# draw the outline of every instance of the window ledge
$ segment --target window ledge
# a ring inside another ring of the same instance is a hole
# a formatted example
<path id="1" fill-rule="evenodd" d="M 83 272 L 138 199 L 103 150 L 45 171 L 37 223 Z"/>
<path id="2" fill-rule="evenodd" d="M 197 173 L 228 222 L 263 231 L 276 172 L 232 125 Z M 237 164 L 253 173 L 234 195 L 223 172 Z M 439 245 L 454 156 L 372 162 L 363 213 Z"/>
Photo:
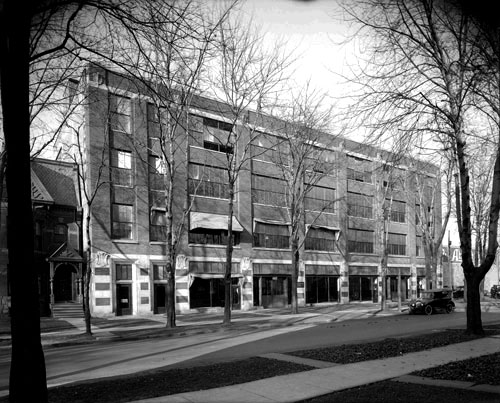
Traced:
<path id="1" fill-rule="evenodd" d="M 308 253 L 312 253 L 329 254 L 340 254 L 340 252 L 336 251 L 331 251 L 317 250 L 305 249 L 305 252 Z"/>
<path id="2" fill-rule="evenodd" d="M 226 245 L 207 244 L 197 244 L 191 243 L 187 246 L 192 247 L 213 248 L 216 249 L 226 249 Z M 233 249 L 241 249 L 241 248 L 238 244 L 237 246 L 233 246 Z"/>
<path id="3" fill-rule="evenodd" d="M 139 244 L 139 241 L 135 240 L 126 240 L 116 239 L 112 239 L 112 242 L 115 243 L 132 244 Z"/>
<path id="4" fill-rule="evenodd" d="M 191 197 L 196 197 L 204 199 L 217 200 L 221 200 L 226 201 L 230 199 L 227 199 L 208 196 L 199 195 L 193 194 L 188 195 Z"/>
<path id="5" fill-rule="evenodd" d="M 149 241 L 150 245 L 165 245 L 166 243 L 166 241 L 150 241 L 150 243 Z"/>
<path id="6" fill-rule="evenodd" d="M 288 248 L 286 249 L 278 248 L 274 248 L 256 247 L 251 248 L 254 250 L 277 251 L 291 252 L 290 251 L 292 250 Z"/>

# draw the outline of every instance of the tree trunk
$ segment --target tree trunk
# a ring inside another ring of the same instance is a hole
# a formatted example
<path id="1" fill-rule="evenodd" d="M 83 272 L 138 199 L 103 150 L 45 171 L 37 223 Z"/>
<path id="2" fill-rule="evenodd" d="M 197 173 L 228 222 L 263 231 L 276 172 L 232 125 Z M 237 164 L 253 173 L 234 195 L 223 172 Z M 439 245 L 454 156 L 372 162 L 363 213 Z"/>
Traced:
<path id="1" fill-rule="evenodd" d="M 467 325 L 466 332 L 467 334 L 484 335 L 484 330 L 483 330 L 481 317 L 480 292 L 479 287 L 482 280 L 474 268 L 466 270 L 464 266 L 466 285 L 466 294 L 467 298 L 466 311 Z"/>
<path id="2" fill-rule="evenodd" d="M 292 288 L 291 305 L 291 314 L 299 314 L 298 307 L 298 294 L 297 289 L 299 269 L 299 257 L 298 241 L 296 237 L 292 236 L 290 243 L 292 257 L 291 290 Z"/>
<path id="3" fill-rule="evenodd" d="M 234 207 L 234 183 L 230 180 L 229 187 L 228 218 L 228 233 L 226 249 L 226 257 L 224 279 L 225 288 L 224 289 L 225 294 L 224 303 L 224 315 L 223 324 L 228 325 L 231 323 L 232 296 L 232 286 L 231 269 L 232 265 L 233 243 L 232 219 Z"/>
<path id="4" fill-rule="evenodd" d="M 170 252 L 171 257 L 167 259 L 166 267 L 167 275 L 166 298 L 166 328 L 176 328 L 175 298 L 175 265 L 172 264 L 173 257 Z"/>
<path id="5" fill-rule="evenodd" d="M 92 271 L 92 257 L 91 246 L 90 227 L 90 223 L 91 219 L 90 214 L 87 214 L 86 219 L 86 229 L 87 245 L 86 262 L 84 280 L 84 316 L 85 322 L 86 334 L 91 335 L 92 333 L 91 324 L 90 301 L 90 286 Z"/>
<path id="6" fill-rule="evenodd" d="M 30 152 L 29 79 L 29 56 L 30 10 L 26 10 L 26 4 L 18 1 L 3 1 L 0 10 L 0 82 L 3 115 L 3 123 L 7 157 L 6 183 L 8 198 L 7 226 L 8 270 L 11 293 L 11 329 L 12 345 L 9 390 L 11 402 L 47 402 L 46 370 L 43 351 L 41 346 L 38 283 L 38 275 L 34 261 L 34 238 L 31 196 Z"/>

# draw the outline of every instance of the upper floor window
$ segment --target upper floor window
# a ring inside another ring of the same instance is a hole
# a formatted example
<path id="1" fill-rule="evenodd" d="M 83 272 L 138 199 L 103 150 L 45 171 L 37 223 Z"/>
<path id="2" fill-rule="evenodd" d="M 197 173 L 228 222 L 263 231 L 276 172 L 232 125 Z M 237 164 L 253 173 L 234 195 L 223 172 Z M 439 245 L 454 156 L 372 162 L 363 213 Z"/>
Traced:
<path id="1" fill-rule="evenodd" d="M 131 133 L 131 106 L 130 99 L 122 96 L 116 95 L 110 95 L 110 123 L 111 129 L 127 133 Z"/>
<path id="2" fill-rule="evenodd" d="M 417 235 L 416 238 L 416 251 L 415 255 L 419 257 L 424 256 L 423 244 L 423 240 L 422 236 Z"/>
<path id="3" fill-rule="evenodd" d="M 235 136 L 233 132 L 233 125 L 229 123 L 205 117 L 203 120 L 203 137 L 202 141 L 198 140 L 195 140 L 198 144 L 203 146 L 203 148 L 228 154 L 234 154 Z"/>
<path id="4" fill-rule="evenodd" d="M 132 182 L 132 153 L 129 151 L 113 149 L 111 151 L 112 181 L 112 183 L 116 185 L 127 186 L 131 186 Z"/>
<path id="5" fill-rule="evenodd" d="M 256 222 L 254 232 L 253 234 L 254 238 L 254 247 L 275 248 L 285 249 L 289 248 L 289 230 L 288 225 L 284 224 L 273 224 L 260 222 Z"/>
<path id="6" fill-rule="evenodd" d="M 304 200 L 306 210 L 313 211 L 331 213 L 335 213 L 335 189 L 317 186 L 312 186 L 306 194 Z"/>
<path id="7" fill-rule="evenodd" d="M 347 171 L 347 179 L 356 181 L 361 182 L 372 183 L 372 165 L 370 161 L 362 159 L 357 157 L 351 156 L 347 156 L 347 164 L 348 162 Z"/>
<path id="8" fill-rule="evenodd" d="M 388 233 L 387 246 L 387 250 L 388 254 L 397 255 L 406 255 L 406 234 Z"/>
<path id="9" fill-rule="evenodd" d="M 197 228 L 189 231 L 189 243 L 198 244 L 225 245 L 227 245 L 228 239 L 228 230 L 215 229 Z M 233 245 L 238 245 L 240 242 L 240 232 L 233 232 Z"/>
<path id="10" fill-rule="evenodd" d="M 40 221 L 35 221 L 35 250 L 39 250 L 39 251 L 43 249 L 43 245 L 42 226 L 42 222 Z"/>
<path id="11" fill-rule="evenodd" d="M 348 251 L 352 253 L 374 253 L 374 231 L 370 230 L 350 229 L 348 231 Z"/>
<path id="12" fill-rule="evenodd" d="M 166 166 L 163 160 L 159 157 L 154 155 L 149 155 L 149 185 L 151 190 L 165 190 L 165 182 L 164 178 L 166 174 Z"/>
<path id="13" fill-rule="evenodd" d="M 330 251 L 335 251 L 336 247 L 336 231 L 330 229 L 322 228 L 317 228 L 313 227 L 308 230 L 307 235 L 305 242 L 305 250 Z"/>
<path id="14" fill-rule="evenodd" d="M 57 244 L 61 244 L 67 241 L 67 238 L 68 228 L 66 224 L 56 224 L 54 227 L 54 233 L 53 242 Z"/>
<path id="15" fill-rule="evenodd" d="M 252 174 L 252 202 L 257 203 L 275 206 L 285 207 L 287 205 L 286 190 L 286 185 L 284 181 L 278 178 L 260 175 Z"/>
<path id="16" fill-rule="evenodd" d="M 165 211 L 161 209 L 156 209 L 152 208 L 150 216 L 150 241 L 166 241 L 166 220 Z"/>
<path id="17" fill-rule="evenodd" d="M 222 168 L 190 163 L 189 166 L 189 182 L 188 180 L 189 194 L 191 195 L 211 197 L 224 199 L 228 199 L 228 183 L 226 170 Z"/>
<path id="18" fill-rule="evenodd" d="M 386 199 L 385 202 L 385 208 L 389 208 L 388 214 L 390 221 L 394 222 L 405 223 L 406 221 L 406 203 L 401 201 L 392 200 Z"/>
<path id="19" fill-rule="evenodd" d="M 347 214 L 350 216 L 365 218 L 373 218 L 373 196 L 365 195 L 351 192 L 347 192 Z"/>
<path id="20" fill-rule="evenodd" d="M 117 239 L 133 239 L 133 226 L 134 222 L 133 205 L 121 204 L 114 203 L 112 206 L 112 238 Z"/>

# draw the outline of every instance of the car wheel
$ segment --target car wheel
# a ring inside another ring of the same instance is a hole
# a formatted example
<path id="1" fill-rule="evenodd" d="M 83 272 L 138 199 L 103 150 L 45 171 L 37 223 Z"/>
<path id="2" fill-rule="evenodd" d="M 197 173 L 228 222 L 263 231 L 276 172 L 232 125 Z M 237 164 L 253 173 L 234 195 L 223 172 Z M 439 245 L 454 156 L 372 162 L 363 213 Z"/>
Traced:
<path id="1" fill-rule="evenodd" d="M 431 315 L 433 313 L 433 309 L 432 306 L 428 305 L 426 305 L 424 311 L 426 315 Z"/>
<path id="2" fill-rule="evenodd" d="M 448 304 L 446 307 L 446 313 L 450 314 L 453 310 L 454 308 L 452 304 Z"/>

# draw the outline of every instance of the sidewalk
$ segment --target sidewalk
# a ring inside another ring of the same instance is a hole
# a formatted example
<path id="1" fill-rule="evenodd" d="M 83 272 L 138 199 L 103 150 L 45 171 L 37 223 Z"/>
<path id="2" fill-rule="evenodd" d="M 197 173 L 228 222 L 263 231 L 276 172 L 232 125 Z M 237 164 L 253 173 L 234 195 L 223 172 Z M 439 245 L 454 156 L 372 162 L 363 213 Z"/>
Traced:
<path id="1" fill-rule="evenodd" d="M 433 381 L 407 375 L 413 372 L 455 361 L 467 359 L 498 352 L 500 348 L 500 336 L 495 336 L 419 352 L 406 354 L 401 356 L 344 365 L 335 365 L 325 368 L 285 375 L 232 386 L 166 396 L 150 399 L 136 401 L 133 403 L 170 403 L 193 402 L 205 403 L 242 402 L 296 402 L 342 390 L 381 381 L 392 379 L 408 382 L 431 383 L 438 386 L 453 387 L 477 391 L 483 391 L 500 394 L 500 386 L 482 385 L 475 385 L 471 383 L 446 381 Z"/>

